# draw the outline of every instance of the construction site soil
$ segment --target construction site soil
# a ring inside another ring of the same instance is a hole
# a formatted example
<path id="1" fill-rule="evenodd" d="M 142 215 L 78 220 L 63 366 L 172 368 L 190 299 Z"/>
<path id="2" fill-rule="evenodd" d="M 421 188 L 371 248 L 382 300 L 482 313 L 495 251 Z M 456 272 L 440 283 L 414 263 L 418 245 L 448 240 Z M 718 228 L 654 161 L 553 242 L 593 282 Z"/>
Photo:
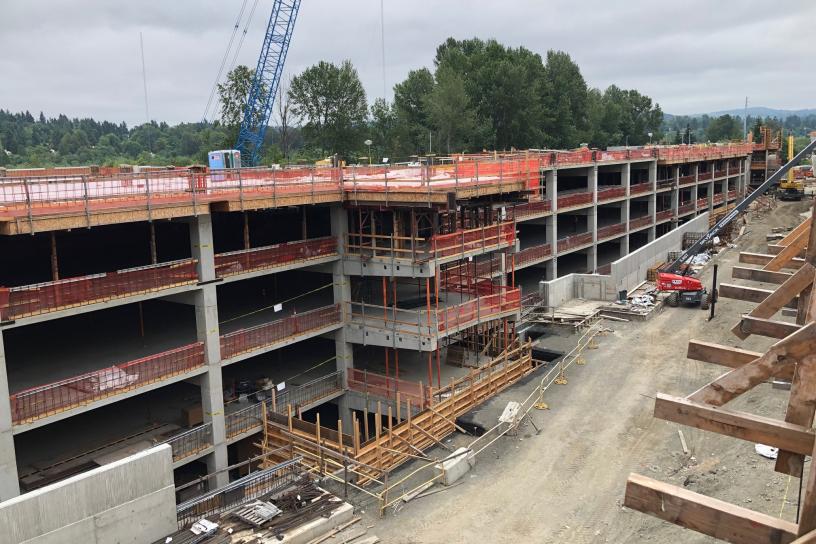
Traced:
<path id="1" fill-rule="evenodd" d="M 685 396 L 726 371 L 720 366 L 686 359 L 687 341 L 694 338 L 763 351 L 773 340 L 755 336 L 742 343 L 729 332 L 739 316 L 754 306 L 749 302 L 720 299 L 714 320 L 707 321 L 708 313 L 690 307 L 663 308 L 649 322 L 606 322 L 614 332 L 598 339 L 599 349 L 585 351 L 587 365 L 568 368 L 569 384 L 550 387 L 545 398 L 551 409 L 531 412 L 539 433 L 526 421 L 515 436 L 504 436 L 481 454 L 461 484 L 408 503 L 380 519 L 375 504 L 363 506 L 367 523 L 384 542 L 397 544 L 468 543 L 540 543 L 651 542 L 700 543 L 716 541 L 621 506 L 627 474 L 636 472 L 698 492 L 792 521 L 797 517 L 799 480 L 773 471 L 773 461 L 758 455 L 751 443 L 655 419 L 652 415 L 656 392 Z M 746 232 L 737 242 L 738 247 L 725 249 L 711 263 L 719 263 L 720 282 L 745 283 L 730 277 L 740 251 L 766 252 L 766 235 L 773 227 L 792 227 L 801 222 L 810 202 L 780 203 L 774 211 L 758 217 L 748 214 Z M 734 401 L 733 408 L 783 420 L 788 393 L 764 384 Z M 482 412 L 493 419 L 510 400 L 522 401 L 538 384 L 536 379 L 514 387 L 494 398 Z M 467 445 L 473 438 L 456 433 L 448 442 L 450 447 Z M 682 431 L 690 453 L 684 455 L 677 429 Z M 710 285 L 713 266 L 709 265 L 701 276 Z M 447 452 L 439 447 L 430 454 L 442 458 Z"/>

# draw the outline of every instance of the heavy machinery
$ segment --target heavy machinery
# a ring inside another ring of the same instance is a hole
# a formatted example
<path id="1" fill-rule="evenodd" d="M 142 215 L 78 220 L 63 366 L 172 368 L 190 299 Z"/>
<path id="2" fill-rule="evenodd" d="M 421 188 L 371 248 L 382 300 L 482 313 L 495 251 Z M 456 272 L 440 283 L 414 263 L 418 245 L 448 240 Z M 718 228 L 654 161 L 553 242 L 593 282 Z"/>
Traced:
<path id="1" fill-rule="evenodd" d="M 698 240 L 681 254 L 678 258 L 662 271 L 658 272 L 657 287 L 659 291 L 670 292 L 665 302 L 672 307 L 680 304 L 693 305 L 699 304 L 702 309 L 707 309 L 712 301 L 713 294 L 707 291 L 700 280 L 689 276 L 691 269 L 688 265 L 695 256 L 721 232 L 723 228 L 733 220 L 742 212 L 757 198 L 771 188 L 794 166 L 816 149 L 816 140 L 813 140 L 801 151 L 752 192 L 741 202 L 728 212 Z"/>
<path id="2" fill-rule="evenodd" d="M 800 200 L 805 197 L 804 180 L 804 176 L 798 177 L 795 172 L 795 168 L 791 168 L 785 178 L 780 180 L 777 194 L 780 200 Z M 788 135 L 788 160 L 792 160 L 794 153 L 794 139 L 793 135 Z"/>

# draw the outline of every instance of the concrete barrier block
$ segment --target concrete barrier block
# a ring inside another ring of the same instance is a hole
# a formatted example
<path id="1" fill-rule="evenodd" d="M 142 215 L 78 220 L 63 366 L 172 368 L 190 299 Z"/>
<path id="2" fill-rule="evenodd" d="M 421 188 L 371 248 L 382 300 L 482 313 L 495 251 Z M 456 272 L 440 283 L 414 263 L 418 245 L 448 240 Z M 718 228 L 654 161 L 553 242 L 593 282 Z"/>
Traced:
<path id="1" fill-rule="evenodd" d="M 448 486 L 461 479 L 464 475 L 468 473 L 475 464 L 476 460 L 473 452 L 467 448 L 461 447 L 456 450 L 446 459 L 443 462 L 436 465 L 437 469 L 441 471 L 443 476 L 442 480 L 442 484 Z"/>

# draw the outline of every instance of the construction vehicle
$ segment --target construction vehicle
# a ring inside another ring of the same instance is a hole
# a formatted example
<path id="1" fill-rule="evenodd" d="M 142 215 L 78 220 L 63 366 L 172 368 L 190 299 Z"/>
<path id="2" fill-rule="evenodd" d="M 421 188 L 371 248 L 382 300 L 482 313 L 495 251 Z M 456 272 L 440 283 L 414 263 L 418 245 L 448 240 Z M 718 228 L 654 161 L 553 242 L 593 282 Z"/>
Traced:
<path id="1" fill-rule="evenodd" d="M 795 168 L 791 168 L 784 179 L 780 180 L 777 193 L 779 200 L 801 200 L 805 195 L 804 182 L 804 178 L 796 175 Z M 794 139 L 793 135 L 788 135 L 788 161 L 792 160 L 794 155 Z"/>
<path id="2" fill-rule="evenodd" d="M 700 305 L 701 309 L 708 309 L 715 295 L 708 292 L 699 279 L 689 276 L 692 270 L 689 265 L 692 259 L 718 235 L 722 230 L 726 226 L 748 207 L 754 200 L 778 183 L 789 170 L 816 149 L 816 140 L 813 140 L 801 151 L 767 179 L 741 202 L 728 212 L 698 240 L 687 249 L 674 261 L 658 273 L 657 282 L 657 290 L 670 293 L 665 301 L 669 306 L 688 305 Z"/>

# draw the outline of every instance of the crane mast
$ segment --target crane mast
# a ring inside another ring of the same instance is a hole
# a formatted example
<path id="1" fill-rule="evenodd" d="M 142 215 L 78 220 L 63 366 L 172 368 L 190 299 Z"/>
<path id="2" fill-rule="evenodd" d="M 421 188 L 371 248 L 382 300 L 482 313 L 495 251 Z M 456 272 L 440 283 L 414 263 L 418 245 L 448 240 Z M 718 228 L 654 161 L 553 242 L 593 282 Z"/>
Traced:
<path id="1" fill-rule="evenodd" d="M 239 134 L 235 147 L 241 154 L 242 164 L 253 167 L 259 163 L 266 130 L 269 122 L 300 5 L 300 0 L 275 0 L 266 31 L 264 40 L 245 107 Z"/>

